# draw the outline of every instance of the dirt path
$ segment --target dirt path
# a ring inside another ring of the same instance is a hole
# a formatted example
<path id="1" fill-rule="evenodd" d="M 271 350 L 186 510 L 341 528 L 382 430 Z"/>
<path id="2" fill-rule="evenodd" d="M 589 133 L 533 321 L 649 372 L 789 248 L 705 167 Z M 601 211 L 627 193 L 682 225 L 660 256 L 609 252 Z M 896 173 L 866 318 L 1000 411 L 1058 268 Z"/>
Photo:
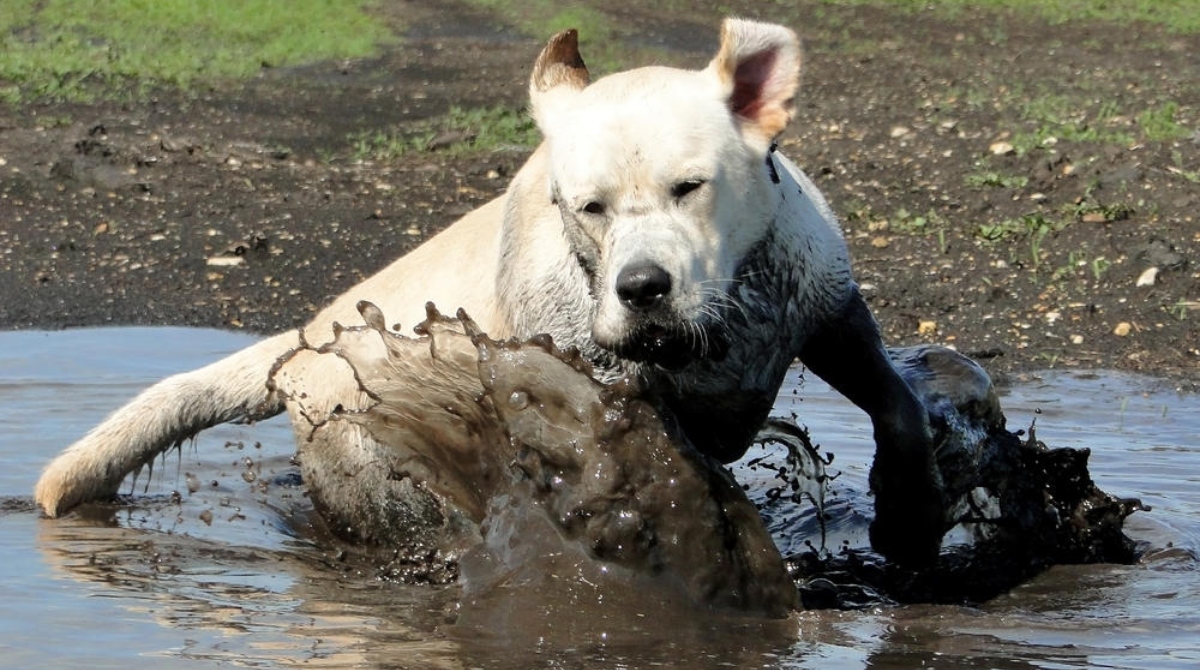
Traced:
<path id="1" fill-rule="evenodd" d="M 807 41 L 807 67 L 797 120 L 782 141 L 784 150 L 811 173 L 843 217 L 860 279 L 891 343 L 942 342 L 982 359 L 993 373 L 1064 367 L 1126 369 L 1171 376 L 1187 387 L 1200 378 L 1200 107 L 1200 39 L 1149 26 L 1059 25 L 966 10 L 949 17 L 799 2 L 789 7 L 742 1 L 740 14 L 792 24 Z M 0 106 L 0 328 L 49 328 L 109 324 L 173 324 L 272 331 L 301 324 L 323 303 L 473 207 L 500 193 L 526 151 L 424 152 L 393 160 L 354 161 L 353 134 L 413 127 L 451 107 L 521 106 L 528 68 L 544 36 L 524 36 L 477 12 L 407 2 L 405 40 L 379 59 L 266 72 L 252 82 L 188 96 L 165 92 L 144 103 Z M 707 9 L 686 20 L 621 2 L 601 4 L 637 57 L 702 67 L 715 46 L 717 15 Z"/>

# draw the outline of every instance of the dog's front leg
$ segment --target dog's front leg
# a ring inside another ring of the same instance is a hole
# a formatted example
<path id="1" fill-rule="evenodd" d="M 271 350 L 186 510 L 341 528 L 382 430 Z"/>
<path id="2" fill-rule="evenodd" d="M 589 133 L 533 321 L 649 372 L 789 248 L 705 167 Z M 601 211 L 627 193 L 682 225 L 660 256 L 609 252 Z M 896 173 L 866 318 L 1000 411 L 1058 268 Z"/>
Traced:
<path id="1" fill-rule="evenodd" d="M 806 341 L 800 353 L 800 360 L 812 371 L 866 412 L 872 420 L 877 454 L 869 477 L 875 498 L 875 517 L 870 529 L 871 543 L 875 550 L 898 563 L 914 566 L 928 565 L 936 561 L 945 527 L 944 502 L 927 410 L 911 388 L 894 368 L 882 343 L 878 326 L 856 287 L 843 309 L 821 325 Z"/>

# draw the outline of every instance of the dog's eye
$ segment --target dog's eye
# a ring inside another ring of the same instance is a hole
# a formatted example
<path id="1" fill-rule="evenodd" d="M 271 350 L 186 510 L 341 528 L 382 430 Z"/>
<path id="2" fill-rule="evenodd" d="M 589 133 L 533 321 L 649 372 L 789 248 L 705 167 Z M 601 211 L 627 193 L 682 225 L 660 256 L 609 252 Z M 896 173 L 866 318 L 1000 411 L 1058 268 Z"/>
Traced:
<path id="1" fill-rule="evenodd" d="M 603 203 L 596 201 L 589 201 L 583 206 L 582 211 L 592 215 L 601 215 L 605 213 L 606 209 Z"/>
<path id="2" fill-rule="evenodd" d="M 699 179 L 692 179 L 679 182 L 672 186 L 671 193 L 672 197 L 678 200 L 683 198 L 689 194 L 695 191 L 705 184 L 705 180 Z"/>

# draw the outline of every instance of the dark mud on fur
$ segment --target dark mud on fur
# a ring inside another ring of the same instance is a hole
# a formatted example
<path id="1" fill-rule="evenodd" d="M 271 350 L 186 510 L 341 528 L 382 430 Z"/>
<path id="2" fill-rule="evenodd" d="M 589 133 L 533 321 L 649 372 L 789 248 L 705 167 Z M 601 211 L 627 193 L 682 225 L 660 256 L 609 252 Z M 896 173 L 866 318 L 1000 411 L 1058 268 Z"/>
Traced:
<path id="1" fill-rule="evenodd" d="M 929 411 L 937 433 L 938 465 L 945 488 L 944 503 L 947 530 L 955 531 L 933 567 L 914 570 L 887 561 L 872 550 L 854 547 L 829 547 L 825 541 L 826 510 L 837 507 L 836 470 L 832 466 L 833 455 L 821 455 L 804 431 L 788 421 L 773 419 L 758 439 L 787 447 L 783 462 L 762 458 L 749 465 L 775 471 L 778 484 L 761 496 L 772 509 L 788 504 L 813 507 L 821 534 L 808 541 L 808 549 L 786 557 L 806 609 L 849 609 L 896 603 L 982 603 L 1015 587 L 1054 565 L 1100 563 L 1135 564 L 1143 549 L 1123 532 L 1127 516 L 1148 508 L 1135 499 L 1114 497 L 1096 486 L 1088 470 L 1089 449 L 1053 448 L 1036 438 L 1033 425 L 1026 431 L 1010 431 L 990 378 L 976 363 L 954 352 L 932 346 L 892 350 L 893 360 Z"/>
<path id="2" fill-rule="evenodd" d="M 885 561 L 871 551 L 844 549 L 836 553 L 811 551 L 788 557 L 789 569 L 797 581 L 804 607 L 850 609 L 886 603 L 932 603 L 979 604 L 1006 592 L 1054 565 L 1098 563 L 1136 564 L 1142 549 L 1122 531 L 1128 515 L 1147 508 L 1137 500 L 1113 497 L 1096 487 L 1087 470 L 1088 449 L 1050 448 L 1031 434 L 1026 438 L 1006 432 L 989 435 L 989 464 L 980 477 L 999 494 L 999 515 L 973 506 L 960 522 L 977 526 L 977 541 L 944 549 L 936 566 L 915 572 Z"/>

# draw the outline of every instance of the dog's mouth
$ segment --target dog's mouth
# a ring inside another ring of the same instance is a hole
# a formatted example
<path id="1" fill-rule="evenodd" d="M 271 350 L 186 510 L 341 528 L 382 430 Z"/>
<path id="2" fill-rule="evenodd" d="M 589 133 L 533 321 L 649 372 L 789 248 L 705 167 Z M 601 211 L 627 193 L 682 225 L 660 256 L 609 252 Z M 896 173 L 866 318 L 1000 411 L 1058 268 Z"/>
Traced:
<path id="1" fill-rule="evenodd" d="M 702 325 L 692 323 L 667 325 L 651 323 L 636 327 L 630 335 L 609 348 L 621 358 L 641 363 L 651 364 L 670 371 L 679 370 L 698 360 L 720 361 L 727 355 L 729 347 L 727 338 L 711 332 Z"/>

